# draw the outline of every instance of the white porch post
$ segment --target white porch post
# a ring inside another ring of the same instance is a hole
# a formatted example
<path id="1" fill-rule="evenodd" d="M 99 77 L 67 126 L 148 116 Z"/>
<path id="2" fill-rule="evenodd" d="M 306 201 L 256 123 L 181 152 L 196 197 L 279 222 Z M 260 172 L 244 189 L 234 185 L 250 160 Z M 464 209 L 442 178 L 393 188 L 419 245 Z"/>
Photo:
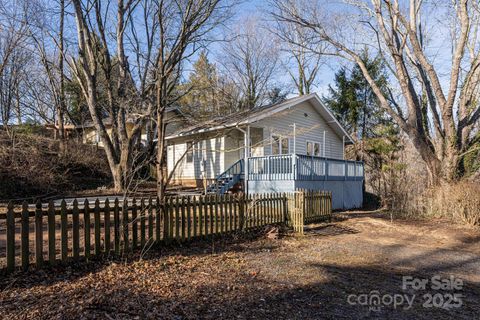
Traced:
<path id="1" fill-rule="evenodd" d="M 246 130 L 244 133 L 244 148 L 245 146 L 244 154 L 245 152 L 244 159 L 244 171 L 245 169 L 244 176 L 244 180 L 245 192 L 248 193 L 248 174 L 249 170 L 248 165 L 248 158 L 249 158 L 251 154 L 250 149 L 250 127 L 248 124 Z"/>
<path id="2" fill-rule="evenodd" d="M 323 151 L 322 149 L 323 153 L 323 157 L 326 157 L 326 131 L 323 131 Z"/>
<path id="3" fill-rule="evenodd" d="M 293 126 L 293 153 L 296 154 L 296 123 L 294 123 Z"/>

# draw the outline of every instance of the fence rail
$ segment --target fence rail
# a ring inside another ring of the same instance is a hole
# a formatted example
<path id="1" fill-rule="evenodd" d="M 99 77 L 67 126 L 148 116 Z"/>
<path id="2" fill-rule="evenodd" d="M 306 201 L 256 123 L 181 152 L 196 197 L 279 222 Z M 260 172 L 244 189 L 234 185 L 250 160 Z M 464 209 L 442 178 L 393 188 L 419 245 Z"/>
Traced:
<path id="1" fill-rule="evenodd" d="M 364 171 L 363 162 L 346 160 L 334 159 L 322 157 L 297 154 L 289 154 L 285 155 L 277 155 L 248 158 L 248 180 L 261 180 L 265 181 L 280 180 L 302 180 L 306 181 L 341 180 L 363 180 L 364 176 Z"/>
<path id="2" fill-rule="evenodd" d="M 303 228 L 303 223 L 312 222 L 331 214 L 331 194 L 302 191 L 294 193 L 276 193 L 244 196 L 222 195 L 167 197 L 164 204 L 153 198 L 130 199 L 123 201 L 119 199 L 106 200 L 103 205 L 97 200 L 93 203 L 86 201 L 81 204 L 75 199 L 70 207 L 63 200 L 58 208 L 52 200 L 47 205 L 37 202 L 34 209 L 25 202 L 20 209 L 9 204 L 7 213 L 0 214 L 0 268 L 5 267 L 6 272 L 12 272 L 19 266 L 26 271 L 33 262 L 39 268 L 46 264 L 53 265 L 70 261 L 88 260 L 95 256 L 108 255 L 120 255 L 136 249 L 146 249 L 156 244 L 187 241 L 242 230 L 247 230 L 271 224 L 288 223 L 297 231 Z"/>

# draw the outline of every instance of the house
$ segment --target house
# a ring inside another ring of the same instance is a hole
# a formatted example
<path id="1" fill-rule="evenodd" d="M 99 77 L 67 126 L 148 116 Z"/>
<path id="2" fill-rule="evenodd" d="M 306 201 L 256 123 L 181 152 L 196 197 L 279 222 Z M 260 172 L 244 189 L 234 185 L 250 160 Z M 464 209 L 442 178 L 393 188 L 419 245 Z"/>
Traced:
<path id="1" fill-rule="evenodd" d="M 291 192 L 298 189 L 310 189 L 332 191 L 333 208 L 350 208 L 361 207 L 363 203 L 363 183 L 364 177 L 363 162 L 344 160 L 344 145 L 352 144 L 353 140 L 315 93 L 289 99 L 280 103 L 232 114 L 178 129 L 167 137 L 167 169 L 174 183 L 184 185 L 205 187 L 207 192 L 223 193 L 242 188 L 248 193 L 281 192 Z"/>
<path id="2" fill-rule="evenodd" d="M 99 147 L 103 147 L 103 143 L 101 140 L 93 122 L 94 121 L 87 121 L 82 125 L 75 127 L 82 135 L 82 140 L 84 144 L 94 144 Z M 178 130 L 184 123 L 184 116 L 177 107 L 171 107 L 166 109 L 165 116 L 166 114 L 166 120 L 169 124 L 166 129 L 167 134 L 170 134 Z M 126 127 L 127 133 L 129 136 L 133 129 L 135 121 L 135 118 L 129 117 L 126 121 Z M 112 129 L 112 122 L 110 117 L 105 117 L 103 121 L 108 135 L 111 135 Z M 142 128 L 141 139 L 144 143 L 147 139 L 146 125 Z"/>

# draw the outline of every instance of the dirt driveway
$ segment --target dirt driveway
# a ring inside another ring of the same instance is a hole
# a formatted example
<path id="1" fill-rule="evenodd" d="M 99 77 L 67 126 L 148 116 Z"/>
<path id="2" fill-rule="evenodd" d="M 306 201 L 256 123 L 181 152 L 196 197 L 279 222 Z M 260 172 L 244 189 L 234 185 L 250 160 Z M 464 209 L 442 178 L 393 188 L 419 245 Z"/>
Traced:
<path id="1" fill-rule="evenodd" d="M 118 260 L 50 271 L 0 278 L 0 319 L 26 318 L 47 319 L 97 318 L 114 319 L 193 319 L 198 318 L 221 319 L 356 319 L 360 318 L 397 319 L 480 319 L 480 231 L 456 226 L 441 221 L 429 222 L 396 221 L 392 223 L 380 214 L 353 213 L 332 223 L 311 226 L 303 238 L 287 236 L 278 239 L 252 238 L 247 240 L 233 238 L 148 253 L 143 260 L 131 256 L 128 262 Z"/>

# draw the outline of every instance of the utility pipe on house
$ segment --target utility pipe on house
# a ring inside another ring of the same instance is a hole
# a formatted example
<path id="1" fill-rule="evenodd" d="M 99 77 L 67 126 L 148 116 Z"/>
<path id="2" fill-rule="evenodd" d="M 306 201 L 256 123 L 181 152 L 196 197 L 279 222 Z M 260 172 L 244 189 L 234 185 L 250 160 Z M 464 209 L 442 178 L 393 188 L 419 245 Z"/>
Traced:
<path id="1" fill-rule="evenodd" d="M 323 151 L 322 149 L 323 157 L 327 156 L 326 155 L 326 131 L 323 131 Z"/>
<path id="2" fill-rule="evenodd" d="M 296 154 L 296 123 L 294 123 L 293 126 L 293 153 Z"/>

